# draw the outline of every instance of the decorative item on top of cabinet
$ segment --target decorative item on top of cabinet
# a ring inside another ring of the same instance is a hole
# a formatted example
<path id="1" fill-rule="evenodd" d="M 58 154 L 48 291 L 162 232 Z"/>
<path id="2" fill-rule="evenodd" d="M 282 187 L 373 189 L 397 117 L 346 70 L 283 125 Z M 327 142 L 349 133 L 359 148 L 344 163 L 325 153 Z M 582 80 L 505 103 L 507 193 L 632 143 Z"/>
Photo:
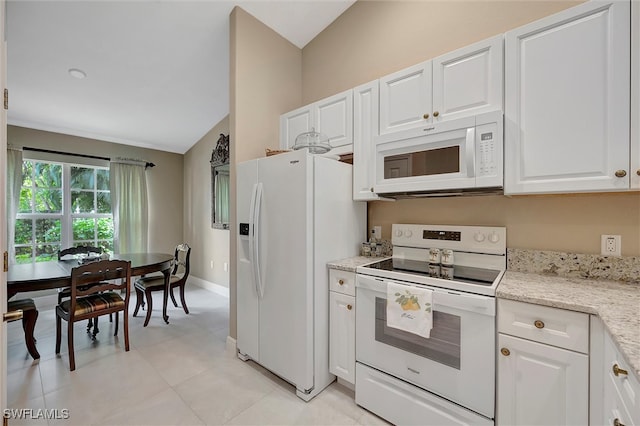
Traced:
<path id="1" fill-rule="evenodd" d="M 587 425 L 589 418 L 589 315 L 582 313 L 502 299 L 498 299 L 498 365 L 496 425 L 559 424 Z"/>
<path id="2" fill-rule="evenodd" d="M 380 135 L 420 127 L 431 123 L 503 109 L 503 35 L 498 35 L 380 78 L 380 122 L 379 131 Z"/>
<path id="3" fill-rule="evenodd" d="M 312 129 L 327 136 L 332 149 L 330 153 L 338 155 L 352 151 L 353 131 L 353 100 L 352 89 L 345 91 L 281 115 L 280 120 L 280 149 L 292 149 L 295 143 L 296 137 L 301 134 L 312 131 Z"/>
<path id="4" fill-rule="evenodd" d="M 338 270 L 330 268 L 329 273 L 330 324 L 329 333 L 329 371 L 351 384 L 355 384 L 355 273 Z"/>
<path id="5" fill-rule="evenodd" d="M 630 1 L 587 2 L 507 32 L 505 39 L 505 194 L 580 192 L 629 189 L 630 161 L 629 115 L 630 77 Z"/>

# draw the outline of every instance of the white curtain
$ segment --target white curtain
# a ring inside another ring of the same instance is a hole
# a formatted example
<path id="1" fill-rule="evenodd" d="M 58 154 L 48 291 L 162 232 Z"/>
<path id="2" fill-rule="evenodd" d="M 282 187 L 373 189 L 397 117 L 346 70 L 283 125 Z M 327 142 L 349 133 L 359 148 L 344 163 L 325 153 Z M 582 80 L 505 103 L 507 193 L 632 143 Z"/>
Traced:
<path id="1" fill-rule="evenodd" d="M 113 217 L 114 221 L 114 253 L 136 253 L 148 251 L 148 216 L 147 189 L 144 162 L 126 161 L 111 161 L 110 166 L 110 185 Z"/>
<path id="2" fill-rule="evenodd" d="M 18 149 L 8 148 L 7 153 L 7 202 L 6 206 L 7 222 L 7 243 L 10 263 L 15 263 L 15 234 L 16 216 L 19 208 L 20 192 L 22 184 L 22 151 Z"/>
<path id="3" fill-rule="evenodd" d="M 215 201 L 216 222 L 223 223 L 229 223 L 229 189 L 230 185 L 229 178 L 229 171 L 218 171 L 217 174 Z"/>

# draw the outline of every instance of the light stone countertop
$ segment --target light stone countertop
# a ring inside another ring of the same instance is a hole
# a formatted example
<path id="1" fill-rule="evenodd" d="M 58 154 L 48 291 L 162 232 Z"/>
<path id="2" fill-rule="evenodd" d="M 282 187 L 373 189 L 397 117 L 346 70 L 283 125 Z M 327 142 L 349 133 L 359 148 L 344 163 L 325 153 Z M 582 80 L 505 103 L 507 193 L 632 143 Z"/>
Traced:
<path id="1" fill-rule="evenodd" d="M 355 272 L 357 267 L 367 264 L 379 261 L 387 257 L 372 257 L 358 256 L 326 263 L 328 268 L 350 272 Z"/>
<path id="2" fill-rule="evenodd" d="M 497 289 L 496 297 L 598 315 L 626 360 L 636 373 L 636 377 L 640 378 L 640 283 L 625 283 L 616 281 L 573 278 L 567 278 L 529 273 L 507 271 Z"/>

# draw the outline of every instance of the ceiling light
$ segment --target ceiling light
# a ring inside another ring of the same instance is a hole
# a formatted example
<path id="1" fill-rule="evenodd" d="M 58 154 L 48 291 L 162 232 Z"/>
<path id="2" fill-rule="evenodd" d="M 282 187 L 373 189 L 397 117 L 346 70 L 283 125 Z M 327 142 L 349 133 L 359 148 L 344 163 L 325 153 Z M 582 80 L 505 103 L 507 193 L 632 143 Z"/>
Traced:
<path id="1" fill-rule="evenodd" d="M 86 77 L 86 73 L 80 69 L 72 68 L 68 70 L 68 74 L 77 79 L 83 79 Z"/>

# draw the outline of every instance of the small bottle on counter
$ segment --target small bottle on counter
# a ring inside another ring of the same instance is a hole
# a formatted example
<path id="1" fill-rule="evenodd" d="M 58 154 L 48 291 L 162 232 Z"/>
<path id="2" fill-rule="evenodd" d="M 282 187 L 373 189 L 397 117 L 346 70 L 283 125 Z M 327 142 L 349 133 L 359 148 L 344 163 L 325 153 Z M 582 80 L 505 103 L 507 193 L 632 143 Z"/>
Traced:
<path id="1" fill-rule="evenodd" d="M 371 248 L 370 243 L 366 242 L 363 242 L 362 245 L 362 255 L 367 257 L 371 256 Z"/>

